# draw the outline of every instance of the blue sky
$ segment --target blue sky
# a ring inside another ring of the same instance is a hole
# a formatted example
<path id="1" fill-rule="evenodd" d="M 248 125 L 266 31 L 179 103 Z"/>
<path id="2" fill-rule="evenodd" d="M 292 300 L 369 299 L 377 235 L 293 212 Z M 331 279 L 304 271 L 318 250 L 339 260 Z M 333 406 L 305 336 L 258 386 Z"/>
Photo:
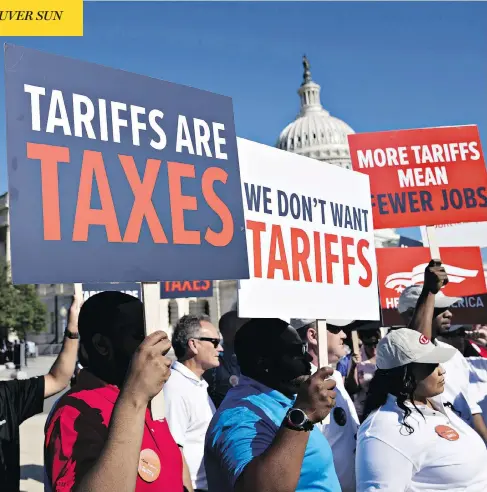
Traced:
<path id="1" fill-rule="evenodd" d="M 280 132 L 297 114 L 300 102 L 296 93 L 302 78 L 301 57 L 305 52 L 310 60 L 313 79 L 322 86 L 322 103 L 331 114 L 344 120 L 357 132 L 474 123 L 479 125 L 483 146 L 487 147 L 487 2 L 376 2 L 293 2 L 205 3 L 127 2 L 85 2 L 85 35 L 81 38 L 3 38 L 4 41 L 115 67 L 232 96 L 234 103 L 236 129 L 239 136 L 274 146 Z M 0 119 L 0 193 L 7 189 L 5 154 L 5 117 Z M 407 230 L 407 236 L 418 237 L 417 230 Z M 4 115 L 4 96 L 0 100 L 0 113 Z M 0 81 L 2 93 L 4 84 L 3 77 Z"/>

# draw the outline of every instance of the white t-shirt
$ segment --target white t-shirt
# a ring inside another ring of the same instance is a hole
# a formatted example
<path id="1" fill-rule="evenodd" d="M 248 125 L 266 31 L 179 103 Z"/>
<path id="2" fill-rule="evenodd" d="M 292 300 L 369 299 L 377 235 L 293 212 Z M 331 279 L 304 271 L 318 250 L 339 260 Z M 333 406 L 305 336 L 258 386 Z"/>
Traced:
<path id="1" fill-rule="evenodd" d="M 177 444 L 181 446 L 190 472 L 193 488 L 207 490 L 207 481 L 204 466 L 204 445 L 206 433 L 211 420 L 215 412 L 215 408 L 207 391 L 208 385 L 206 381 L 197 377 L 192 371 L 176 360 L 171 367 L 172 371 L 169 379 L 164 386 L 165 406 L 166 418 L 172 435 Z"/>
<path id="2" fill-rule="evenodd" d="M 445 377 L 445 387 L 441 398 L 444 404 L 451 403 L 458 415 L 471 426 L 473 426 L 472 415 L 483 413 L 478 403 L 478 397 L 476 389 L 470 382 L 472 375 L 471 369 L 464 356 L 456 349 L 454 356 L 448 362 L 441 364 L 446 372 Z M 444 342 L 437 340 L 435 342 L 438 346 L 447 347 L 452 347 Z"/>
<path id="3" fill-rule="evenodd" d="M 343 492 L 355 492 L 355 460 L 356 436 L 359 424 L 359 421 L 355 407 L 349 395 L 344 386 L 342 375 L 338 371 L 334 371 L 332 378 L 336 381 L 336 385 L 335 390 L 337 394 L 335 407 L 324 425 L 320 426 L 323 434 L 327 439 L 331 447 L 334 460 L 335 469 Z M 312 364 L 312 374 L 316 372 L 317 368 Z"/>
<path id="4" fill-rule="evenodd" d="M 487 449 L 482 439 L 469 425 L 448 408 L 443 407 L 439 399 L 434 399 L 435 410 L 425 406 L 419 406 L 422 416 L 410 405 L 412 412 L 406 422 L 415 429 L 409 436 L 401 422 L 405 413 L 398 407 L 395 396 L 389 395 L 386 404 L 371 414 L 361 426 L 358 433 L 356 462 L 357 492 L 372 492 L 378 490 L 385 492 L 432 492 L 436 491 L 463 492 L 487 492 Z M 460 437 L 456 440 L 448 440 L 437 434 L 438 426 L 447 426 L 457 432 Z"/>

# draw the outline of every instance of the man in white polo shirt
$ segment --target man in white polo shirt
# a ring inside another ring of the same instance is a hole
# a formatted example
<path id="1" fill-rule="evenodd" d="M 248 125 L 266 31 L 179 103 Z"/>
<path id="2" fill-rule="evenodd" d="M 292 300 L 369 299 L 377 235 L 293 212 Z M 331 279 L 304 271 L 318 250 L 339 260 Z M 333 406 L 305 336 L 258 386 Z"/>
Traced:
<path id="1" fill-rule="evenodd" d="M 330 418 L 323 422 L 321 429 L 323 434 L 329 442 L 332 451 L 335 468 L 340 484 L 342 492 L 355 492 L 355 459 L 356 437 L 359 421 L 354 404 L 344 386 L 343 378 L 339 372 L 335 370 L 332 377 L 336 383 L 336 405 L 330 414 Z M 327 336 L 328 358 L 329 364 L 336 364 L 340 358 L 346 355 L 346 349 L 344 343 L 346 337 L 342 327 L 352 323 L 352 321 L 343 321 L 327 320 Z M 291 326 L 296 329 L 303 342 L 307 344 L 307 350 L 312 359 L 312 375 L 318 370 L 318 344 L 316 324 L 315 320 L 309 319 L 291 319 Z"/>
<path id="2" fill-rule="evenodd" d="M 171 367 L 172 371 L 169 379 L 164 387 L 166 417 L 172 436 L 181 449 L 188 465 L 194 491 L 208 491 L 206 475 L 203 462 L 205 436 L 210 422 L 215 412 L 215 408 L 208 393 L 208 384 L 203 378 L 204 372 L 219 365 L 219 355 L 222 350 L 220 333 L 211 323 L 206 315 L 196 316 L 188 315 L 182 317 L 175 326 L 172 338 L 172 345 L 177 359 Z"/>
<path id="3" fill-rule="evenodd" d="M 424 282 L 423 286 L 413 285 L 406 288 L 401 294 L 398 305 L 398 310 L 410 328 L 418 331 L 437 345 L 442 347 L 453 345 L 450 341 L 451 333 L 456 329 L 451 325 L 452 313 L 447 309 L 460 299 L 445 296 L 441 291 L 442 287 L 448 283 L 448 278 L 444 268 L 439 260 L 431 260 L 425 271 Z M 487 445 L 487 427 L 482 417 L 482 411 L 478 403 L 478 395 L 470 381 L 472 375 L 471 370 L 465 358 L 460 351 L 455 350 L 455 355 L 447 362 L 443 366 L 446 372 L 445 379 L 445 388 L 441 398 L 446 406 L 450 406 L 453 411 L 474 428 Z"/>

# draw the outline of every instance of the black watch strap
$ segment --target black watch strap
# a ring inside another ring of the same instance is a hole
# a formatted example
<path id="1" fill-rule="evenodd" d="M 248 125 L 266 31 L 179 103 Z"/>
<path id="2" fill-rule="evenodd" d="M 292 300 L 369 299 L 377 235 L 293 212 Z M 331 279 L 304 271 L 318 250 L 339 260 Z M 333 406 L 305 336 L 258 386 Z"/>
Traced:
<path id="1" fill-rule="evenodd" d="M 70 331 L 66 328 L 64 335 L 66 338 L 73 339 L 79 339 L 79 334 L 78 332 L 74 333 Z"/>

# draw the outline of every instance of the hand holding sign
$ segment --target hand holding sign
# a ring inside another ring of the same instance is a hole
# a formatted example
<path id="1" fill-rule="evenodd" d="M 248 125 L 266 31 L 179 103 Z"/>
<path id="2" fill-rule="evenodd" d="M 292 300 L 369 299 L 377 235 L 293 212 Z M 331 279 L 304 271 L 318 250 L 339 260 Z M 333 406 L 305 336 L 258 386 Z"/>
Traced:
<path id="1" fill-rule="evenodd" d="M 482 347 L 487 347 L 487 326 L 478 325 L 474 325 L 473 330 L 465 332 L 467 338 L 474 341 L 478 345 Z"/>
<path id="2" fill-rule="evenodd" d="M 171 360 L 166 355 L 169 351 L 171 347 L 171 343 L 166 333 L 162 331 L 157 331 L 147 336 L 137 349 L 132 359 L 126 382 L 124 385 L 124 391 L 130 392 L 138 403 L 143 405 L 147 405 L 151 399 L 159 393 L 170 375 Z"/>
<path id="3" fill-rule="evenodd" d="M 424 287 L 425 291 L 433 294 L 437 294 L 442 288 L 448 284 L 448 277 L 445 269 L 442 265 L 440 260 L 432 259 L 425 270 L 424 283 Z"/>
<path id="4" fill-rule="evenodd" d="M 322 421 L 328 416 L 335 404 L 336 393 L 334 390 L 336 384 L 334 380 L 329 377 L 333 374 L 333 370 L 329 366 L 321 368 L 303 384 L 297 397 L 294 407 L 300 409 L 305 412 L 310 421 L 315 424 Z"/>
<path id="5" fill-rule="evenodd" d="M 79 289 L 75 289 L 75 293 L 72 299 L 72 302 L 69 310 L 68 317 L 68 330 L 73 333 L 78 332 L 78 320 L 81 307 L 83 303 L 82 292 L 81 295 Z"/>

